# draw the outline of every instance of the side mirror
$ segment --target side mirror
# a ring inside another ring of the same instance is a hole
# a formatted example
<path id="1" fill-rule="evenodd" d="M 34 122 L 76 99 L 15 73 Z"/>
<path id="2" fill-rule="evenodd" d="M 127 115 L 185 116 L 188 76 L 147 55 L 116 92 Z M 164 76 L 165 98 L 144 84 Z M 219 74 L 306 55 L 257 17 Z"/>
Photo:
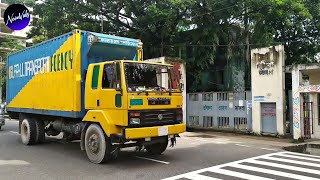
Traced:
<path id="1" fill-rule="evenodd" d="M 116 91 L 119 91 L 121 95 L 123 94 L 123 90 L 121 88 L 119 84 L 117 84 Z"/>
<path id="2" fill-rule="evenodd" d="M 184 86 L 183 83 L 180 83 L 180 88 L 182 92 L 184 90 Z"/>

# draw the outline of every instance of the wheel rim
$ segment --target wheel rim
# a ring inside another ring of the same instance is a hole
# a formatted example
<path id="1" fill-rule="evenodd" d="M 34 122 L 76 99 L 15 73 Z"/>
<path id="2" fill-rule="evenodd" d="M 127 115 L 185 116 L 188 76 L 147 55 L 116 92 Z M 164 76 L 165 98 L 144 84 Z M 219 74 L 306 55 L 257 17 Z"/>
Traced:
<path id="1" fill-rule="evenodd" d="M 101 128 L 99 126 L 95 125 L 91 125 L 87 130 L 85 137 L 85 146 L 87 155 L 90 161 L 94 163 L 99 163 L 103 162 L 105 156 L 106 146 L 103 132 Z"/>
<path id="2" fill-rule="evenodd" d="M 27 140 L 29 133 L 28 128 L 26 122 L 23 122 L 21 126 L 21 136 L 23 143 L 27 143 L 28 140 Z"/>
<path id="3" fill-rule="evenodd" d="M 92 134 L 89 138 L 88 142 L 88 146 L 90 151 L 95 154 L 98 154 L 100 149 L 100 143 L 99 139 L 100 140 L 97 134 Z"/>

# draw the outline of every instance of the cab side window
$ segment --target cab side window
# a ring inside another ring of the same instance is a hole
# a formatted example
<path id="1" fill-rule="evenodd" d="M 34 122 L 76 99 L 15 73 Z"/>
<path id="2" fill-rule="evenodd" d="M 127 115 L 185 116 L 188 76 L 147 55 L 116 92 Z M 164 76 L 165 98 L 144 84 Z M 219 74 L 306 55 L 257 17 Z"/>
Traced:
<path id="1" fill-rule="evenodd" d="M 116 87 L 116 75 L 115 71 L 114 64 L 105 64 L 104 66 L 102 82 L 102 88 L 105 89 L 115 89 Z"/>
<path id="2" fill-rule="evenodd" d="M 91 88 L 93 89 L 97 89 L 98 85 L 98 81 L 99 73 L 100 66 L 99 65 L 95 65 L 97 66 L 94 66 L 93 70 L 92 81 Z"/>

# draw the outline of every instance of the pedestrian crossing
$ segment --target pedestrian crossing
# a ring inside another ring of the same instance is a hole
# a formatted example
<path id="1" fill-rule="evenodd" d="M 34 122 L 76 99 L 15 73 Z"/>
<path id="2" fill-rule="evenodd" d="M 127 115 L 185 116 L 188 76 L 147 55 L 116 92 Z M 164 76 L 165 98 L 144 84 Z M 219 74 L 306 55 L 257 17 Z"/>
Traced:
<path id="1" fill-rule="evenodd" d="M 162 180 L 219 180 L 224 179 L 229 180 L 238 179 L 261 180 L 283 179 L 318 180 L 320 179 L 320 156 L 316 156 L 312 155 L 289 152 L 283 151 L 250 158 L 228 163 L 194 171 L 164 179 Z"/>

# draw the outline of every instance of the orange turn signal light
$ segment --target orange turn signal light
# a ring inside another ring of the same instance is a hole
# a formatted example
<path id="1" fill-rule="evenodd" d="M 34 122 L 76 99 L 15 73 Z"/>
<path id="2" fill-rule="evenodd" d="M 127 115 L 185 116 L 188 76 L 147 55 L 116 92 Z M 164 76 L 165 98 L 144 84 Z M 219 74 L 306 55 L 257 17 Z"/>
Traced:
<path id="1" fill-rule="evenodd" d="M 130 113 L 130 116 L 133 117 L 140 117 L 140 113 L 136 113 L 138 112 L 134 113 Z"/>

